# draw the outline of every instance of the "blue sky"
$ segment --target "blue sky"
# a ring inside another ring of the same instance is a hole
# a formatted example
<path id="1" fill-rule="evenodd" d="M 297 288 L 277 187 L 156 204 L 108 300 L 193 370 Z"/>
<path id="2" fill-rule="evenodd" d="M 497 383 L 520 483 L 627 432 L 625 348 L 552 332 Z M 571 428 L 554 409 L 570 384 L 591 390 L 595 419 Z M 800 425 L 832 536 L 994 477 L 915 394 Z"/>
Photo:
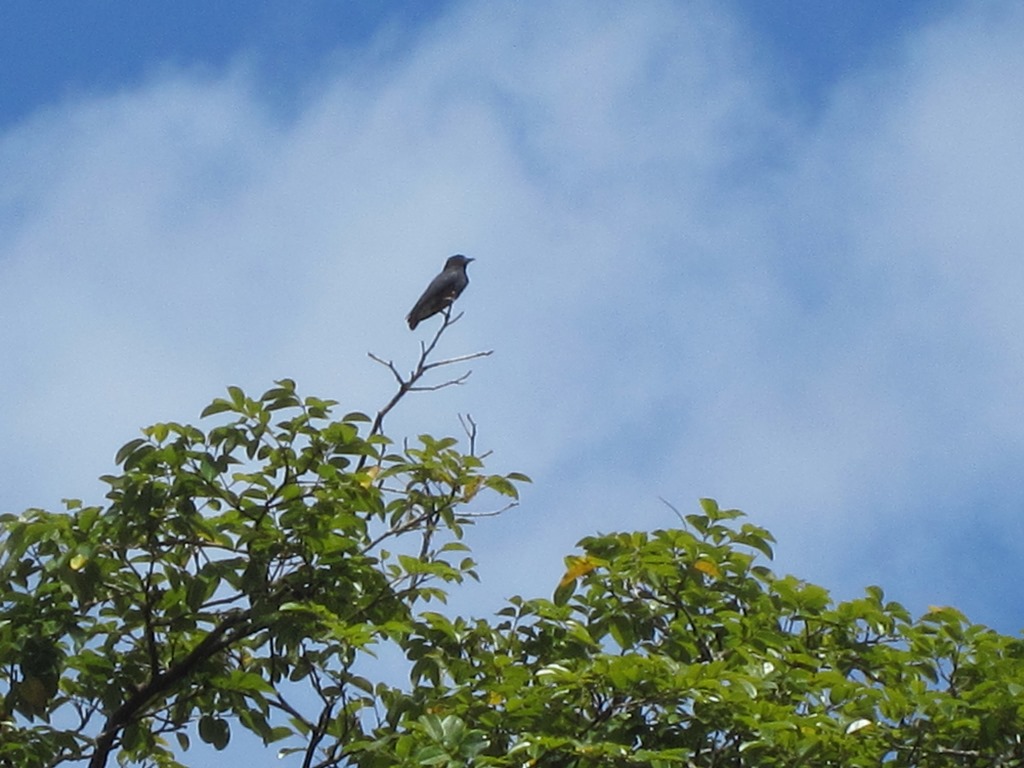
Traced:
<path id="1" fill-rule="evenodd" d="M 241 0 L 226 0 L 214 4 L 189 0 L 171 4 L 55 0 L 42 4 L 18 0 L 4 5 L 0 35 L 0 54 L 7 74 L 0 85 L 0 125 L 9 125 L 38 109 L 67 99 L 140 85 L 147 76 L 173 68 L 214 73 L 242 58 L 259 64 L 260 85 L 279 107 L 295 105 L 290 96 L 330 73 L 350 51 L 364 49 L 382 35 L 394 54 L 415 43 L 416 35 L 431 24 L 443 25 L 445 14 L 457 4 L 442 0 L 426 3 L 409 0 L 384 3 L 336 3 L 318 0 L 255 4 Z M 773 57 L 804 100 L 813 104 L 835 80 L 896 43 L 907 31 L 955 6 L 947 0 L 848 3 L 837 0 L 789 0 L 780 4 L 737 0 L 728 4 L 736 22 L 747 26 L 754 44 Z"/>
<path id="2" fill-rule="evenodd" d="M 519 509 L 470 533 L 485 581 L 455 601 L 463 609 L 486 614 L 508 594 L 549 595 L 574 541 L 595 531 L 664 527 L 676 522 L 659 497 L 688 512 L 702 495 L 742 509 L 779 538 L 776 566 L 850 597 L 875 583 L 916 611 L 946 603 L 1006 632 L 1020 631 L 1024 441 L 1024 215 L 1024 51 L 1024 11 L 1012 2 L 736 2 L 725 3 L 381 4 L 327 3 L 5 3 L 0 18 L 0 349 L 7 374 L 0 382 L 0 507 L 58 506 L 61 496 L 98 500 L 116 448 L 154 421 L 190 420 L 229 383 L 260 393 L 274 378 L 293 377 L 304 393 L 339 399 L 343 409 L 374 410 L 391 396 L 389 376 L 365 352 L 411 363 L 420 337 L 402 324 L 409 305 L 451 252 L 473 255 L 463 320 L 444 341 L 446 355 L 493 348 L 466 386 L 409 400 L 388 422 L 392 435 L 460 433 L 456 413 L 472 412 L 494 471 L 522 470 L 535 478 Z"/>

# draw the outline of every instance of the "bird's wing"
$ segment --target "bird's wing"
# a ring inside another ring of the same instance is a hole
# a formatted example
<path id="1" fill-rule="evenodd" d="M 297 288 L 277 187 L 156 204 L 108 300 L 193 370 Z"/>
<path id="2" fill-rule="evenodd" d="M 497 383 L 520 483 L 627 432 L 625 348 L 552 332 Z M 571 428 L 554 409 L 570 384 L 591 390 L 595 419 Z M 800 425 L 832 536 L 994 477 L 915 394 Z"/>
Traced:
<path id="1" fill-rule="evenodd" d="M 451 293 L 455 286 L 450 274 L 443 272 L 434 278 L 415 304 L 407 317 L 408 320 L 418 322 L 441 310 L 452 298 Z"/>

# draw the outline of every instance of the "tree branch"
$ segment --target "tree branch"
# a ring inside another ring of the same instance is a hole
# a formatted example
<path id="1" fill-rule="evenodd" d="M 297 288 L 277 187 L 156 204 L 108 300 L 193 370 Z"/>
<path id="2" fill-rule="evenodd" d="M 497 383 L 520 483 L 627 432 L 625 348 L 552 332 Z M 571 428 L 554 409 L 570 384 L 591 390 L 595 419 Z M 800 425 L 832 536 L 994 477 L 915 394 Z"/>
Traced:
<path id="1" fill-rule="evenodd" d="M 110 753 L 114 747 L 118 734 L 147 706 L 189 675 L 204 660 L 235 642 L 262 629 L 262 625 L 253 622 L 251 610 L 245 610 L 226 617 L 223 622 L 210 631 L 198 645 L 179 662 L 169 667 L 166 671 L 155 674 L 148 683 L 142 686 L 109 716 L 103 729 L 96 740 L 96 748 L 89 762 L 89 768 L 104 768 Z"/>
<path id="2" fill-rule="evenodd" d="M 462 317 L 462 312 L 452 318 L 450 307 L 443 311 L 443 322 L 429 343 L 421 342 L 419 358 L 413 370 L 404 378 L 392 361 L 384 359 L 368 351 L 369 357 L 389 370 L 398 384 L 398 388 L 394 395 L 378 412 L 374 420 L 370 431 L 371 435 L 380 434 L 384 420 L 387 415 L 408 392 L 421 391 L 432 391 L 464 383 L 473 371 L 468 371 L 460 376 L 435 385 L 417 385 L 421 378 L 433 369 L 492 355 L 494 350 L 483 351 L 432 362 L 428 362 L 428 358 L 435 348 L 444 332 Z M 367 457 L 363 455 L 357 467 L 357 471 L 362 469 L 365 464 Z"/>

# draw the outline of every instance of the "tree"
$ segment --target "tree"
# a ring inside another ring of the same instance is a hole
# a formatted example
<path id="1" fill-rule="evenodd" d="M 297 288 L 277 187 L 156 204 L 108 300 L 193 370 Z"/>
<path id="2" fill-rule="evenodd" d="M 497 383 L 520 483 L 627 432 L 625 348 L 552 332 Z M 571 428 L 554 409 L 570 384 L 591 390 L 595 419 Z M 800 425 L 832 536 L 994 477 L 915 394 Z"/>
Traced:
<path id="1" fill-rule="evenodd" d="M 256 399 L 233 387 L 202 412 L 210 427 L 157 423 L 120 450 L 103 507 L 70 501 L 62 513 L 34 510 L 0 517 L 0 766 L 126 763 L 176 767 L 195 736 L 224 750 L 238 726 L 313 766 L 833 766 L 1024 766 L 1024 643 L 974 624 L 953 608 L 936 608 L 916 620 L 874 586 L 862 598 L 836 604 L 824 588 L 771 572 L 772 536 L 708 499 L 674 529 L 585 537 L 550 599 L 512 599 L 493 620 L 451 617 L 428 606 L 475 572 L 463 538 L 465 526 L 515 500 L 522 474 L 487 474 L 475 449 L 475 426 L 467 419 L 468 452 L 459 452 L 455 439 L 424 436 L 400 448 L 383 434 L 385 415 L 435 368 L 486 353 L 430 363 L 427 357 L 452 319 L 448 316 L 408 377 L 377 356 L 398 381 L 398 392 L 372 419 L 357 412 L 333 418 L 334 402 L 301 396 L 287 379 Z M 408 685 L 376 680 L 366 657 L 389 644 L 408 662 Z"/>
<path id="2" fill-rule="evenodd" d="M 498 622 L 451 620 L 436 612 L 421 615 L 405 645 L 413 664 L 411 692 L 390 691 L 387 720 L 354 753 L 360 766 L 687 766 L 1024 766 L 1024 642 L 970 623 L 954 608 L 934 608 L 917 620 L 873 585 L 862 598 L 834 604 L 825 588 L 774 573 L 758 561 L 772 556 L 771 534 L 705 498 L 701 514 L 685 515 L 681 529 L 620 533 L 584 538 L 581 554 L 567 558 L 565 575 L 551 599 L 512 599 Z"/>
<path id="3" fill-rule="evenodd" d="M 155 424 L 116 453 L 122 473 L 103 478 L 110 487 L 105 507 L 69 501 L 63 513 L 34 509 L 0 518 L 0 764 L 19 768 L 77 762 L 100 768 L 116 753 L 118 761 L 175 766 L 174 748 L 188 749 L 192 724 L 202 740 L 224 749 L 236 723 L 270 743 L 295 736 L 304 740 L 305 766 L 340 764 L 344 748 L 362 728 L 360 714 L 371 700 L 372 684 L 354 670 L 375 645 L 407 637 L 420 603 L 445 596 L 441 585 L 476 576 L 461 537 L 474 515 L 463 506 L 495 497 L 515 500 L 522 475 L 484 475 L 479 457 L 456 450 L 456 439 L 425 436 L 398 451 L 382 433 L 384 417 L 407 392 L 459 383 L 469 374 L 429 388 L 416 382 L 433 369 L 488 353 L 429 363 L 426 359 L 452 320 L 449 314 L 407 379 L 386 363 L 399 380 L 398 392 L 372 421 L 359 412 L 332 419 L 333 401 L 300 397 L 287 379 L 254 400 L 235 386 L 205 409 L 202 418 L 219 422 L 206 430 L 178 423 Z"/>

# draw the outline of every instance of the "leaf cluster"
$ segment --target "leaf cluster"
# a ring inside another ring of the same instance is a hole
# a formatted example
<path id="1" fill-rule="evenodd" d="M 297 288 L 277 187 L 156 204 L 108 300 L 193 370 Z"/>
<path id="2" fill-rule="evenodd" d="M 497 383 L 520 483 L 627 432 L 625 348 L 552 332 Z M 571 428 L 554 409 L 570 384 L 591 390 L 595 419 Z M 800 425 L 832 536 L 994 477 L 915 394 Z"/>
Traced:
<path id="1" fill-rule="evenodd" d="M 224 750 L 239 727 L 312 767 L 477 766 L 715 768 L 814 766 L 926 768 L 1024 766 L 1024 643 L 970 622 L 954 608 L 934 608 L 917 619 L 873 585 L 859 599 L 837 602 L 820 586 L 771 571 L 772 534 L 708 499 L 676 529 L 592 535 L 580 541 L 550 599 L 513 597 L 492 620 L 452 617 L 438 608 L 452 587 L 477 574 L 463 537 L 477 504 L 513 503 L 526 476 L 487 474 L 475 452 L 461 453 L 454 439 L 425 436 L 399 449 L 380 430 L 390 404 L 372 421 L 358 412 L 334 419 L 332 401 L 300 397 L 287 379 L 256 399 L 233 387 L 204 411 L 205 429 L 177 423 L 155 424 L 120 450 L 105 504 L 0 516 L 0 766 L 108 765 L 108 761 L 175 768 L 195 738 Z M 408 666 L 408 684 L 385 682 L 370 661 L 386 646 Z M 404 394 L 427 368 L 422 366 L 398 388 Z"/>
<path id="2" fill-rule="evenodd" d="M 287 379 L 256 399 L 233 387 L 201 414 L 217 424 L 205 430 L 177 422 L 152 425 L 116 454 L 121 473 L 107 477 L 107 503 L 97 507 L 70 500 L 58 514 L 38 509 L 0 517 L 0 765 L 21 767 L 83 761 L 97 768 L 115 754 L 119 761 L 172 767 L 194 735 L 220 749 L 228 746 L 233 726 L 248 729 L 267 743 L 298 739 L 307 765 L 340 765 L 344 745 L 363 734 L 363 712 L 377 705 L 372 684 L 353 669 L 378 644 L 408 637 L 420 602 L 445 598 L 445 586 L 476 575 L 461 538 L 473 516 L 464 506 L 486 493 L 515 500 L 522 475 L 485 475 L 479 458 L 456 451 L 456 440 L 422 436 L 416 445 L 398 451 L 360 412 L 332 418 L 333 401 L 300 397 Z"/>
<path id="3" fill-rule="evenodd" d="M 1020 734 L 1024 728 L 1024 643 L 968 622 L 956 609 L 934 609 L 917 620 L 873 586 L 861 598 L 836 604 L 824 588 L 772 572 L 761 561 L 771 558 L 773 539 L 767 531 L 741 520 L 741 514 L 704 499 L 702 513 L 687 516 L 681 529 L 591 536 L 580 542 L 583 554 L 567 557 L 565 574 L 551 600 L 513 598 L 494 623 L 423 615 L 406 645 L 415 661 L 412 692 L 392 694 L 389 720 L 353 752 L 360 766 L 658 766 L 1001 766 L 1024 765 Z"/>

